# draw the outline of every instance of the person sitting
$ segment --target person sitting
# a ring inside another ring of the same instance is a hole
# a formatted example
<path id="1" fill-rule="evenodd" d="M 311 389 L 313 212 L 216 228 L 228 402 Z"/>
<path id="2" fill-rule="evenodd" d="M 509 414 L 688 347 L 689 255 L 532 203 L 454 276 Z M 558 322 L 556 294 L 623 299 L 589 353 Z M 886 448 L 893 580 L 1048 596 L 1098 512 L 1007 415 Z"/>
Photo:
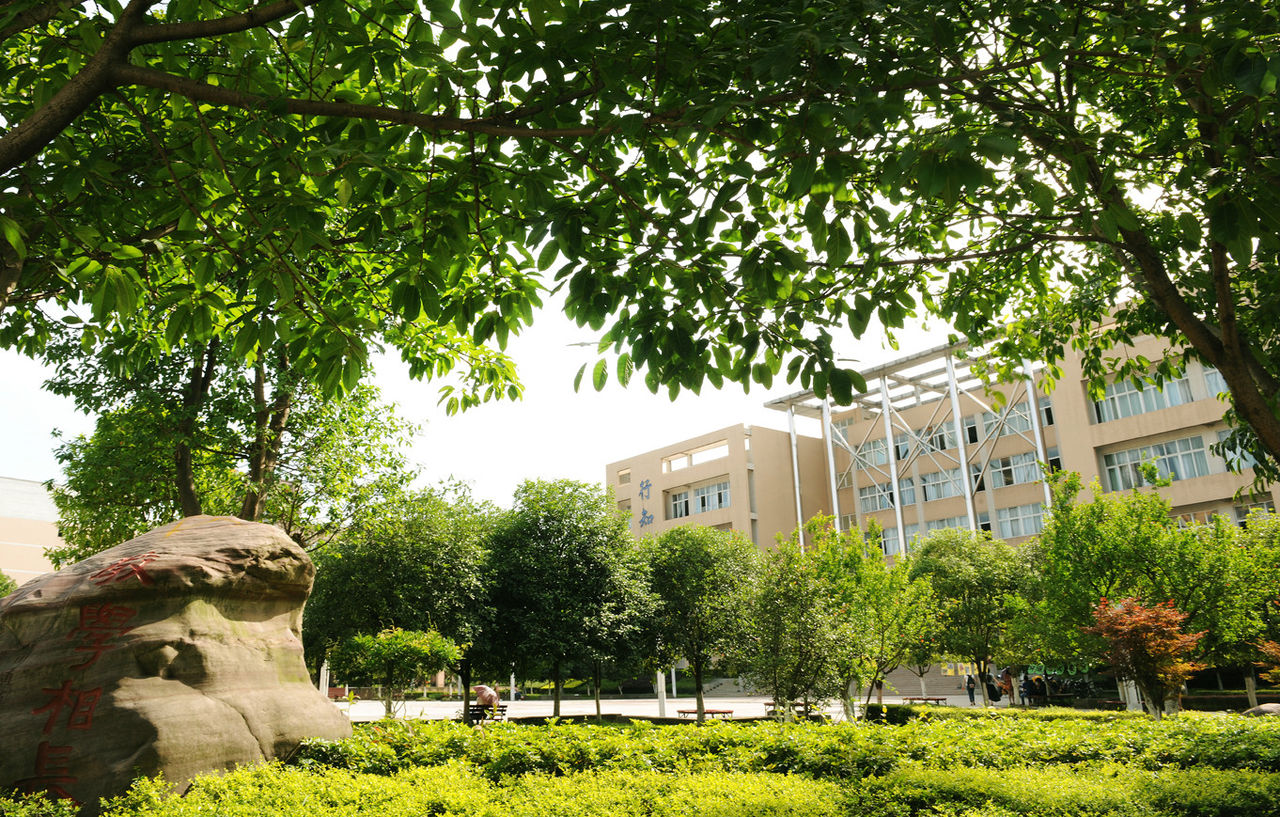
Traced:
<path id="1" fill-rule="evenodd" d="M 485 685 L 478 685 L 473 688 L 476 698 L 476 704 L 486 708 L 492 708 L 497 706 L 500 701 L 500 697 L 496 690 L 489 686 Z"/>

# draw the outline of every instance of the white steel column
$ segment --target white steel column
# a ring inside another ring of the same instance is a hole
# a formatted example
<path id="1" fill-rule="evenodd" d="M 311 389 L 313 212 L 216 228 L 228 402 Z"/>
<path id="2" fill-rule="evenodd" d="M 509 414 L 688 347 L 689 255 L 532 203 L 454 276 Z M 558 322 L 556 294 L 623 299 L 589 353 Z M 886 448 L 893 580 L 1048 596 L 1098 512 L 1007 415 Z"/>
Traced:
<path id="1" fill-rule="evenodd" d="M 823 399 L 822 404 L 822 421 L 826 460 L 828 464 L 828 479 L 834 525 L 836 533 L 840 533 L 842 528 L 838 495 L 838 485 L 835 470 L 833 443 L 833 433 L 829 400 Z"/>
<path id="2" fill-rule="evenodd" d="M 1029 366 L 1024 360 L 1023 369 L 1028 397 L 1031 425 L 1039 461 L 1047 465 L 1048 459 L 1041 426 L 1041 417 L 1039 409 L 1039 397 L 1035 382 Z M 1052 499 L 1049 483 L 1047 476 L 1042 476 L 1042 485 L 1046 512 L 1051 508 Z"/>
<path id="3" fill-rule="evenodd" d="M 658 696 L 658 716 L 662 718 L 666 718 L 666 682 L 664 673 L 659 669 L 656 673 L 656 684 Z"/>
<path id="4" fill-rule="evenodd" d="M 905 554 L 907 549 L 906 535 L 902 510 L 902 493 L 899 483 L 897 464 L 896 447 L 894 440 L 891 416 L 892 409 L 889 394 L 889 386 L 887 377 L 881 376 L 882 416 L 886 442 L 886 450 L 893 496 L 893 505 L 898 531 L 899 548 L 901 553 Z"/>
<path id="5" fill-rule="evenodd" d="M 798 444 L 795 420 L 795 408 L 793 403 L 789 403 L 787 411 L 789 428 L 794 495 L 797 533 L 800 548 L 802 552 L 804 548 L 803 525 L 803 515 L 801 501 L 800 478 L 798 466 Z"/>
<path id="6" fill-rule="evenodd" d="M 516 675 L 513 671 L 510 676 L 509 699 L 510 703 L 514 704 L 516 700 Z"/>
<path id="7" fill-rule="evenodd" d="M 974 501 L 974 488 L 970 466 L 968 459 L 964 427 L 953 360 L 952 356 L 948 353 L 945 358 L 949 394 L 957 443 L 957 450 L 960 467 L 960 473 L 970 530 L 977 531 L 978 527 Z"/>

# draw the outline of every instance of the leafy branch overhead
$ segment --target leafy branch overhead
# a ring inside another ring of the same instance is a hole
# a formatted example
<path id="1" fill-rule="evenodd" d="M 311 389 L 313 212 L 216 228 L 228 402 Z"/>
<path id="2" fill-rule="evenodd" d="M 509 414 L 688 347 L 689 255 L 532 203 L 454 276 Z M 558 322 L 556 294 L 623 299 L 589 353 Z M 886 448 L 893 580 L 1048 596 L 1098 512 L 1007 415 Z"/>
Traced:
<path id="1" fill-rule="evenodd" d="M 531 3 L 292 0 L 229 8 L 202 0 L 83 3 L 4 0 L 0 23 L 0 343 L 35 352 L 67 306 L 99 332 L 127 326 L 164 348 L 222 338 L 250 360 L 277 340 L 327 393 L 352 388 L 378 345 L 397 347 L 417 376 L 454 377 L 451 408 L 518 393 L 509 361 L 497 353 L 532 317 L 547 290 L 561 288 L 569 316 L 599 332 L 620 380 L 640 371 L 651 390 L 790 381 L 847 402 L 862 381 L 835 353 L 838 339 L 933 314 L 973 339 L 995 339 L 1000 359 L 1058 358 L 1068 343 L 1084 349 L 1090 374 L 1164 378 L 1189 354 L 1217 367 L 1231 391 L 1232 449 L 1257 456 L 1261 475 L 1279 474 L 1278 292 L 1280 11 L 1271 3 L 1152 2 L 1104 8 L 1069 2 L 760 2 L 710 3 L 535 0 Z M 1148 332 L 1172 338 L 1174 351 L 1154 369 L 1110 350 Z M 594 386 L 608 380 L 609 364 L 589 366 Z"/>

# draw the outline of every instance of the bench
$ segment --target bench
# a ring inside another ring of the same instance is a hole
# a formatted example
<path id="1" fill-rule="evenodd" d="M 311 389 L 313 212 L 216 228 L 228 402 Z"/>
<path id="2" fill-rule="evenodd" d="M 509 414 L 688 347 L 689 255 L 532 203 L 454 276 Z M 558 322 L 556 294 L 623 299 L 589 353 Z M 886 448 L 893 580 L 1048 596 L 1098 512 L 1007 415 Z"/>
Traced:
<path id="1" fill-rule="evenodd" d="M 473 723 L 479 723 L 486 720 L 495 721 L 506 720 L 507 704 L 499 704 L 492 706 L 486 706 L 473 703 L 469 705 L 468 712 L 469 716 L 468 720 Z"/>
<path id="2" fill-rule="evenodd" d="M 791 710 L 793 715 L 797 718 L 804 719 L 808 719 L 811 713 L 809 708 L 801 701 L 791 702 Z M 766 716 L 772 718 L 777 718 L 782 719 L 785 715 L 785 710 L 781 710 L 772 704 L 766 704 Z"/>
<path id="3" fill-rule="evenodd" d="M 915 702 L 926 703 L 941 705 L 945 704 L 947 700 L 945 696 L 904 696 L 902 700 L 907 703 L 911 703 Z"/>
<path id="4" fill-rule="evenodd" d="M 704 709 L 704 716 L 711 718 L 730 719 L 734 711 L 729 709 Z M 677 713 L 680 718 L 696 717 L 697 713 L 697 709 L 678 709 Z"/>

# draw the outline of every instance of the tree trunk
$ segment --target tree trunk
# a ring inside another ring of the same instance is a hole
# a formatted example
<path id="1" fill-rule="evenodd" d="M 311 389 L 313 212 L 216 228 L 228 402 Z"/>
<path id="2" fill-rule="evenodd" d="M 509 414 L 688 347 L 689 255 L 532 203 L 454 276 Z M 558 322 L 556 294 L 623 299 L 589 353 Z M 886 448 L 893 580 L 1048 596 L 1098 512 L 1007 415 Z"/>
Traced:
<path id="1" fill-rule="evenodd" d="M 695 660 L 692 664 L 694 676 L 696 700 L 697 722 L 701 723 L 705 722 L 705 706 L 703 686 L 703 666 L 701 660 Z"/>
<path id="2" fill-rule="evenodd" d="M 463 703 L 463 721 L 466 725 L 471 723 L 470 709 L 471 673 L 470 659 L 464 658 L 459 662 L 458 671 L 459 683 L 461 687 L 461 695 Z"/>
<path id="3" fill-rule="evenodd" d="M 598 721 L 602 720 L 601 691 L 602 670 L 600 660 L 595 660 L 593 666 L 593 688 L 596 713 L 596 717 Z"/>
<path id="4" fill-rule="evenodd" d="M 266 485 L 272 476 L 278 462 L 285 428 L 291 410 L 294 394 L 285 388 L 278 391 L 271 407 L 267 403 L 264 365 L 260 362 L 255 366 L 254 395 L 256 409 L 255 416 L 254 439 L 250 447 L 249 460 L 249 483 L 239 516 L 248 521 L 258 521 L 263 514 L 267 495 Z M 282 371 L 287 368 L 287 361 L 282 359 Z"/>
<path id="5" fill-rule="evenodd" d="M 554 702 L 553 713 L 553 717 L 559 718 L 561 713 L 561 700 L 562 690 L 561 667 L 560 661 L 557 659 L 553 664 L 553 681 L 554 689 L 553 696 Z"/>
<path id="6" fill-rule="evenodd" d="M 205 348 L 203 354 L 195 358 L 189 372 L 188 382 L 183 391 L 182 402 L 177 421 L 178 435 L 174 453 L 175 472 L 174 479 L 181 513 L 184 517 L 200 515 L 203 509 L 196 488 L 192 450 L 195 435 L 197 414 L 207 397 L 213 376 L 219 341 L 216 337 Z"/>
<path id="7" fill-rule="evenodd" d="M 1257 686 L 1254 668 L 1247 665 L 1244 669 L 1244 681 L 1246 694 L 1248 699 L 1249 707 L 1254 708 L 1258 706 Z"/>

